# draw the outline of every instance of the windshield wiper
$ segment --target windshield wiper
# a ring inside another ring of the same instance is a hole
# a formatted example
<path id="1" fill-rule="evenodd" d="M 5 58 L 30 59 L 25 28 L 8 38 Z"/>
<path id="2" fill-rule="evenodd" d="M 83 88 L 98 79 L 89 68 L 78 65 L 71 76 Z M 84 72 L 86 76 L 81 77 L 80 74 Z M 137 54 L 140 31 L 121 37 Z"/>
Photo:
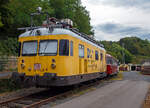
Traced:
<path id="1" fill-rule="evenodd" d="M 46 49 L 47 49 L 49 41 L 48 43 L 48 40 L 45 46 L 44 51 L 39 54 L 45 54 Z"/>

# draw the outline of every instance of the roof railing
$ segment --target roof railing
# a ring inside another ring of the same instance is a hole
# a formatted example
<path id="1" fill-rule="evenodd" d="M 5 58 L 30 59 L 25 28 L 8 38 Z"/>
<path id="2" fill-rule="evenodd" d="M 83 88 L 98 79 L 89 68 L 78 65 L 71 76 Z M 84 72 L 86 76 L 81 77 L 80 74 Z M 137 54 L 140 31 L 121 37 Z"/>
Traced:
<path id="1" fill-rule="evenodd" d="M 70 30 L 75 33 L 84 38 L 87 40 L 91 41 L 92 43 L 96 44 L 101 47 L 104 48 L 104 45 L 97 42 L 96 40 L 84 33 L 81 33 L 76 29 L 71 28 Z"/>
<path id="2" fill-rule="evenodd" d="M 80 33 L 78 29 L 74 28 L 72 28 L 73 24 L 72 20 L 68 19 L 65 19 L 59 20 L 53 17 L 51 18 L 49 18 L 49 14 L 46 12 L 42 12 L 42 8 L 40 6 L 39 8 L 38 6 L 37 11 L 36 13 L 31 13 L 31 25 L 30 27 L 18 28 L 18 30 L 23 30 L 27 31 L 41 28 L 48 28 L 51 33 L 54 29 L 55 28 L 62 28 L 70 30 L 76 34 L 93 43 L 99 46 L 104 48 L 104 46 L 96 41 L 95 39 L 84 33 Z M 47 16 L 47 20 L 46 18 L 45 24 L 42 25 L 44 26 L 32 26 L 34 25 L 33 22 L 33 16 L 38 15 L 40 15 L 43 14 L 41 15 L 46 14 Z"/>

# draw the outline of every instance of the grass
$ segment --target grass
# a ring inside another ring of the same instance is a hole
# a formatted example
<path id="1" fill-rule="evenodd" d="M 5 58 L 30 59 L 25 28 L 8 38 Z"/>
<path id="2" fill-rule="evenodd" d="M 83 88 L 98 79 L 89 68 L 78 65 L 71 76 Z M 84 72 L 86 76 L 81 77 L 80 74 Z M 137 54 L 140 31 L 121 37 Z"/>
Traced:
<path id="1" fill-rule="evenodd" d="M 123 78 L 123 72 L 119 72 L 117 76 L 110 79 L 111 80 L 122 80 Z"/>
<path id="2" fill-rule="evenodd" d="M 15 91 L 21 88 L 15 84 L 11 79 L 0 79 L 0 93 L 8 92 Z"/>
<path id="3" fill-rule="evenodd" d="M 84 94 L 90 91 L 92 91 L 96 89 L 97 88 L 91 87 L 88 88 L 83 90 L 77 89 L 78 90 L 73 90 L 73 94 L 75 94 L 72 96 L 79 96 Z"/>

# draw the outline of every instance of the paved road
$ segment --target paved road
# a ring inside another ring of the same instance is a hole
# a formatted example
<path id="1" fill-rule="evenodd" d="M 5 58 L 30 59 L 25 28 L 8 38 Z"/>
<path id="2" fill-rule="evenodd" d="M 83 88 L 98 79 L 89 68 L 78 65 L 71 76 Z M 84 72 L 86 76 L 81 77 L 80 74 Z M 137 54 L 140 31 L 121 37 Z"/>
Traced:
<path id="1" fill-rule="evenodd" d="M 89 92 L 83 95 L 55 106 L 52 108 L 141 108 L 141 106 L 145 97 L 147 92 L 150 85 L 150 76 L 144 76 L 140 74 L 137 72 L 124 72 L 123 75 L 124 77 L 122 81 L 116 81 L 114 82 L 97 89 L 91 92 Z"/>
<path id="2" fill-rule="evenodd" d="M 136 72 L 132 71 L 134 72 L 124 72 L 123 75 L 123 79 L 126 80 L 130 80 L 139 81 L 143 81 L 150 82 L 150 76 L 146 75 L 142 75 L 140 72 Z"/>

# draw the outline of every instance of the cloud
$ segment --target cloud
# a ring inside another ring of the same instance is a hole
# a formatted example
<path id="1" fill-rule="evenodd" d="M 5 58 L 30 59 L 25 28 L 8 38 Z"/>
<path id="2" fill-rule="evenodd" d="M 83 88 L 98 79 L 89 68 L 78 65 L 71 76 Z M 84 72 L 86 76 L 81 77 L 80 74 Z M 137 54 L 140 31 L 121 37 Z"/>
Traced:
<path id="1" fill-rule="evenodd" d="M 112 5 L 118 7 L 118 6 L 121 7 L 119 6 L 126 7 L 133 7 L 146 9 L 150 9 L 150 0 L 89 0 L 87 1 L 95 5 L 102 4 L 108 5 Z"/>
<path id="2" fill-rule="evenodd" d="M 149 39 L 150 41 L 150 30 L 141 28 L 142 27 L 128 26 L 127 26 L 115 23 L 107 23 L 103 24 L 100 24 L 94 27 L 95 29 L 95 34 L 97 39 L 106 40 L 119 40 L 120 38 L 127 37 L 136 36 L 142 39 Z"/>
<path id="3" fill-rule="evenodd" d="M 117 41 L 121 39 L 122 38 L 124 37 L 120 35 L 110 34 L 108 34 L 101 31 L 95 30 L 95 36 L 96 40 L 99 40 L 97 41 L 102 40 L 113 41 Z"/>
<path id="4" fill-rule="evenodd" d="M 150 14 L 150 0 L 82 0 L 82 3 L 90 13 L 91 19 L 91 23 L 94 28 L 95 32 L 95 38 L 101 40 L 111 40 L 116 41 L 120 39 L 121 38 L 135 36 L 139 37 L 143 39 L 149 39 L 150 41 L 150 20 L 149 22 Z"/>
<path id="5" fill-rule="evenodd" d="M 135 33 L 142 30 L 141 29 L 140 27 L 133 27 L 125 26 L 120 24 L 114 23 L 104 23 L 106 24 L 101 24 L 97 26 L 96 25 L 96 29 L 100 30 L 106 33 L 110 33 L 117 34 L 118 33 L 126 35 L 128 34 Z"/>

